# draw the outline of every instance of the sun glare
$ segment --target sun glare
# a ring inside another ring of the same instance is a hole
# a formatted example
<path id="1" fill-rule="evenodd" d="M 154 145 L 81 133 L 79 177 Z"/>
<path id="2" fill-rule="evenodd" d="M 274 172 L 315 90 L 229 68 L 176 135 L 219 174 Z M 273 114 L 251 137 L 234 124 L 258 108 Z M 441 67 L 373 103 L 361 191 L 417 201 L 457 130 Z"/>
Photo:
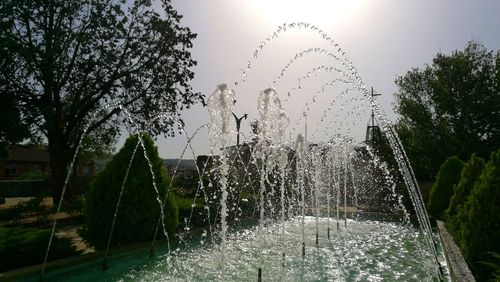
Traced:
<path id="1" fill-rule="evenodd" d="M 366 1 L 360 0 L 296 0 L 252 0 L 246 2 L 253 15 L 259 17 L 262 23 L 276 25 L 284 22 L 305 21 L 322 26 L 328 26 L 338 24 L 345 24 L 363 15 L 363 7 L 367 5 Z"/>

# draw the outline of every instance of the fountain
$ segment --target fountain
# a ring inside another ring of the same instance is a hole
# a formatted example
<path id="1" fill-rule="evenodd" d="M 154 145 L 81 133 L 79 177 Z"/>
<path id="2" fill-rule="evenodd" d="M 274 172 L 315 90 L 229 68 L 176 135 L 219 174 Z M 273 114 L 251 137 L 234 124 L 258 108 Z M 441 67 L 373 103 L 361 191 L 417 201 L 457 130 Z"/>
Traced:
<path id="1" fill-rule="evenodd" d="M 210 123 L 202 126 L 192 135 L 185 133 L 186 145 L 179 158 L 189 151 L 194 159 L 196 155 L 190 143 L 202 128 L 208 128 L 211 151 L 208 157 L 211 161 L 198 166 L 199 183 L 194 204 L 201 201 L 205 206 L 205 223 L 196 236 L 191 232 L 193 212 L 186 221 L 180 247 L 172 251 L 170 244 L 155 246 L 156 236 L 152 239 L 151 253 L 160 254 L 154 257 L 130 255 L 123 258 L 107 258 L 111 231 L 103 267 L 108 270 L 85 269 L 83 278 L 73 272 L 69 276 L 64 270 L 43 274 L 52 280 L 78 281 L 98 277 L 111 280 L 176 280 L 191 281 L 222 280 L 234 281 L 249 280 L 341 280 L 355 281 L 366 280 L 446 280 L 446 274 L 441 266 L 444 260 L 438 249 L 413 172 L 397 135 L 378 104 L 369 94 L 351 61 L 337 43 L 317 27 L 306 23 L 283 24 L 254 51 L 254 60 L 258 59 L 263 49 L 285 32 L 296 29 L 308 30 L 319 35 L 332 49 L 312 48 L 299 52 L 289 61 L 272 82 L 273 88 L 264 89 L 256 99 L 259 116 L 254 135 L 245 136 L 242 144 L 233 145 L 232 111 L 239 94 L 238 89 L 244 86 L 253 66 L 251 61 L 243 71 L 242 78 L 230 86 L 226 84 L 219 85 L 207 101 Z M 355 140 L 345 128 L 349 120 L 357 120 L 372 109 L 394 156 L 394 164 L 388 164 L 372 146 Z M 331 59 L 335 66 L 319 66 L 297 79 L 298 85 L 280 96 L 276 88 L 292 65 L 309 54 L 319 54 Z M 321 72 L 335 75 L 335 79 L 324 84 L 308 100 L 296 119 L 292 120 L 285 107 L 295 98 L 295 94 L 303 91 L 308 80 Z M 308 119 L 320 112 L 323 125 L 315 124 L 315 130 L 308 140 L 307 129 Z M 158 196 L 157 201 L 162 208 L 164 202 Z M 170 241 L 163 225 L 163 236 Z M 158 231 L 163 214 L 163 209 L 158 221 Z M 320 99 L 324 109 L 317 109 Z M 136 148 L 143 145 L 140 138 Z M 129 116 L 130 124 L 135 125 L 133 119 Z M 305 130 L 299 128 L 304 124 Z"/>

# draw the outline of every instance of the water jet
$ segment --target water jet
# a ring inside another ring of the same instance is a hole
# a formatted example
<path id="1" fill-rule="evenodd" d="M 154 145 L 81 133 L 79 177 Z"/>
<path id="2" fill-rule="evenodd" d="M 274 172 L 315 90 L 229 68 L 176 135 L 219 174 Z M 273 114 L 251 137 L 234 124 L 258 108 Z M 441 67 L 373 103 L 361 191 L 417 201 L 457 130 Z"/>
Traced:
<path id="1" fill-rule="evenodd" d="M 253 63 L 249 62 L 241 80 L 231 84 L 219 84 L 206 102 L 211 122 L 207 125 L 210 152 L 205 163 L 198 167 L 199 178 L 195 201 L 202 201 L 206 211 L 202 235 L 187 241 L 182 250 L 171 252 L 170 247 L 155 246 L 156 234 L 152 241 L 148 258 L 141 261 L 138 267 L 127 267 L 122 271 L 112 272 L 120 262 L 108 257 L 109 243 L 112 239 L 111 232 L 102 266 L 104 278 L 150 280 L 164 279 L 197 281 L 212 280 L 242 280 L 255 279 L 256 268 L 258 280 L 364 280 L 368 279 L 395 280 L 443 279 L 442 256 L 438 251 L 416 181 L 401 143 L 380 107 L 370 96 L 357 71 L 342 49 L 320 29 L 304 23 L 287 24 L 287 33 L 299 27 L 317 34 L 334 49 L 313 48 L 300 52 L 289 61 L 272 83 L 273 88 L 266 88 L 255 98 L 258 117 L 257 133 L 242 137 L 232 126 L 234 103 L 245 84 Z M 298 78 L 299 86 L 279 93 L 278 87 L 291 67 L 310 54 L 325 55 L 335 66 L 317 66 L 312 71 L 332 70 L 335 80 L 321 86 L 304 106 L 300 111 L 287 110 L 288 100 L 293 99 L 296 92 L 304 93 L 308 88 L 307 82 L 312 76 L 307 74 Z M 394 169 L 368 144 L 356 140 L 340 129 L 351 119 L 357 119 L 372 109 L 397 163 Z M 307 124 L 305 118 L 325 136 L 308 135 L 298 125 Z M 268 44 L 286 31 L 281 27 L 276 36 L 264 41 L 254 53 L 255 61 Z M 193 137 L 185 133 L 187 141 L 181 157 L 187 149 L 196 157 L 190 142 Z M 326 112 L 319 123 L 311 123 L 315 112 Z M 185 224 L 186 237 L 190 235 L 192 212 Z M 403 194 L 411 201 L 411 207 L 405 206 L 401 199 Z M 241 220 L 248 220 L 248 226 L 242 227 L 237 224 Z M 327 240 L 319 241 L 319 234 L 326 234 Z M 338 228 L 329 228 L 334 219 Z M 315 101 L 322 99 L 330 99 L 322 104 Z M 57 273 L 51 273 L 51 278 L 58 279 Z M 157 232 L 163 221 L 158 219 Z M 164 205 L 162 199 L 158 198 L 158 205 Z M 169 242 L 166 232 L 161 235 Z M 290 94 L 286 99 L 280 93 Z M 410 222 L 411 215 L 417 223 Z M 344 227 L 339 227 L 343 219 Z"/>

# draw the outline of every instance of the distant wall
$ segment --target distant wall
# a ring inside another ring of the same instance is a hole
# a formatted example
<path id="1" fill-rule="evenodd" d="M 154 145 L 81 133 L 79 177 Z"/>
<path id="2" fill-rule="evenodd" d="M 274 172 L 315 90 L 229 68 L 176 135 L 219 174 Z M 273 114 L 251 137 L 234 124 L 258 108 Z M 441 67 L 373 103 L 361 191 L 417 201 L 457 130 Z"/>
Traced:
<path id="1" fill-rule="evenodd" d="M 49 186 L 49 180 L 5 180 L 0 182 L 0 197 L 33 197 L 41 194 L 50 191 Z"/>
<path id="2" fill-rule="evenodd" d="M 0 180 L 0 197 L 34 197 L 43 194 L 51 196 L 50 178 L 43 180 Z M 93 177 L 89 176 L 79 176 L 72 184 L 77 186 L 77 190 L 80 194 L 84 194 L 87 191 L 91 181 L 92 181 Z"/>

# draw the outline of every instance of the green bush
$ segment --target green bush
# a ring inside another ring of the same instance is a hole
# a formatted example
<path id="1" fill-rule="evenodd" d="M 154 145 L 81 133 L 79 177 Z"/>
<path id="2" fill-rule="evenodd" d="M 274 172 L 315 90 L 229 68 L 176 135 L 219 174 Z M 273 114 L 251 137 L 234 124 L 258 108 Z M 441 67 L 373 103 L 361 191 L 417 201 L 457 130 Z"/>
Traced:
<path id="1" fill-rule="evenodd" d="M 142 146 L 139 145 L 126 182 L 117 216 L 111 244 L 116 245 L 152 240 L 160 212 L 160 206 L 156 198 L 159 197 L 164 202 L 166 193 L 170 180 L 153 141 L 147 134 L 142 135 L 147 154 L 152 164 L 159 195 L 155 191 L 148 163 L 143 154 Z M 91 184 L 88 192 L 85 197 L 84 213 L 85 217 L 85 225 L 82 235 L 90 244 L 99 249 L 105 247 L 107 243 L 117 202 L 125 174 L 138 140 L 138 136 L 131 136 L 126 141 L 123 148 L 118 152 Z M 178 210 L 172 193 L 168 193 L 164 206 L 165 220 L 165 225 L 169 234 L 174 234 L 178 221 Z M 160 227 L 159 235 L 163 234 Z"/>
<path id="2" fill-rule="evenodd" d="M 27 201 L 23 201 L 18 203 L 17 204 L 6 209 L 0 210 L 0 221 L 13 221 L 14 223 L 18 222 L 24 218 L 36 216 L 38 221 L 42 222 L 46 220 L 46 217 L 50 214 L 51 210 L 49 207 L 42 205 L 43 197 L 39 196 L 34 198 Z"/>
<path id="3" fill-rule="evenodd" d="M 481 175 L 479 181 L 476 182 L 466 203 L 465 208 L 466 217 L 461 227 L 462 233 L 462 250 L 465 258 L 478 281 L 486 281 L 493 278 L 493 274 L 489 268 L 483 263 L 491 259 L 490 253 L 500 253 L 500 168 L 500 150 L 492 154 Z"/>
<path id="4" fill-rule="evenodd" d="M 436 177 L 436 181 L 432 187 L 427 205 L 427 208 L 430 214 L 437 218 L 443 218 L 445 212 L 449 205 L 450 199 L 453 194 L 454 186 L 458 183 L 460 179 L 460 175 L 464 164 L 458 157 L 454 156 L 455 157 L 449 157 L 441 166 L 438 172 Z"/>
<path id="5" fill-rule="evenodd" d="M 178 206 L 180 224 L 179 228 L 183 228 L 188 227 L 194 229 L 207 226 L 208 224 L 207 214 L 203 204 L 203 198 L 196 198 L 196 203 L 193 207 L 194 198 L 182 198 L 176 197 L 176 202 Z M 185 225 L 189 222 L 189 226 Z"/>
<path id="6" fill-rule="evenodd" d="M 446 212 L 447 221 L 446 224 L 448 229 L 453 236 L 458 245 L 461 241 L 461 224 L 465 219 L 466 213 L 464 209 L 464 205 L 468 198 L 472 190 L 474 185 L 479 178 L 485 166 L 485 162 L 482 158 L 478 157 L 474 154 L 464 166 L 462 170 L 460 180 L 454 188 L 453 196 L 451 197 L 449 206 Z"/>
<path id="7" fill-rule="evenodd" d="M 51 232 L 49 229 L 42 230 L 26 228 L 8 228 L 0 227 L 0 272 L 6 271 L 31 265 L 39 264 L 43 262 Z M 54 237 L 48 259 L 51 260 L 73 256 L 80 254 L 72 245 L 70 240 L 66 238 L 60 238 Z"/>
<path id="8" fill-rule="evenodd" d="M 42 180 L 47 179 L 48 176 L 49 175 L 39 170 L 34 170 L 36 171 L 29 171 L 15 178 L 17 180 Z"/>
<path id="9" fill-rule="evenodd" d="M 490 256 L 488 260 L 487 261 L 479 262 L 482 264 L 489 269 L 490 269 L 492 276 L 493 274 L 493 279 L 490 280 L 498 281 L 496 282 L 500 281 L 500 254 L 498 253 L 490 253 Z"/>
<path id="10" fill-rule="evenodd" d="M 80 195 L 78 195 L 66 201 L 64 201 L 62 207 L 62 211 L 66 212 L 68 214 L 72 217 L 79 217 L 83 215 L 84 211 L 84 197 Z"/>

